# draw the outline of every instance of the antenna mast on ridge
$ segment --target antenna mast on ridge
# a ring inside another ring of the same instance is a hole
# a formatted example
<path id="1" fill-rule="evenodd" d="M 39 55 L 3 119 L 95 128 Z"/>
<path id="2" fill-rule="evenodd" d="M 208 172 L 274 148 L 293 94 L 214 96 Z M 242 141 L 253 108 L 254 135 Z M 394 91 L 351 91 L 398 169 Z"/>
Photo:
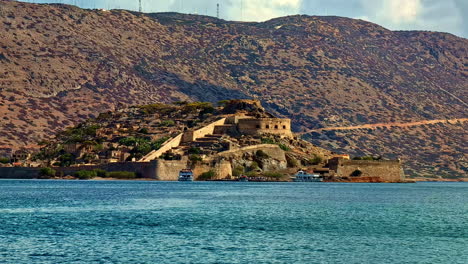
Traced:
<path id="1" fill-rule="evenodd" d="M 220 6 L 218 2 L 217 4 L 217 17 L 219 20 L 219 6 Z"/>
<path id="2" fill-rule="evenodd" d="M 142 5 L 141 0 L 139 0 L 139 11 L 141 14 L 142 10 Z"/>

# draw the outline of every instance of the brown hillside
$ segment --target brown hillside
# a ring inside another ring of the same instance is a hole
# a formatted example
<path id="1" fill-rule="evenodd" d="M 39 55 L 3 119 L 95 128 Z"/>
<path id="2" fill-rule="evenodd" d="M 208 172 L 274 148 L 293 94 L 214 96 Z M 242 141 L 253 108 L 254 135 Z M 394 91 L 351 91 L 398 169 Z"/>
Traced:
<path id="1" fill-rule="evenodd" d="M 262 23 L 246 23 L 230 22 L 208 17 L 169 13 L 159 14 L 143 14 L 119 10 L 109 11 L 87 10 L 65 5 L 38 5 L 0 0 L 0 131 L 0 148 L 8 148 L 31 144 L 71 125 L 102 112 L 126 105 L 185 100 L 215 101 L 231 98 L 259 98 L 271 113 L 293 118 L 296 131 L 326 127 L 338 127 L 377 123 L 414 122 L 425 120 L 467 118 L 467 109 L 465 101 L 468 86 L 468 40 L 444 33 L 420 32 L 395 32 L 364 21 L 337 17 L 294 16 L 275 19 Z M 420 141 L 441 145 L 445 155 L 439 155 L 437 166 L 448 166 L 448 174 L 465 175 L 464 133 L 453 133 L 450 125 L 439 124 L 441 133 L 435 133 L 430 125 L 418 132 L 417 137 Z M 394 141 L 414 140 L 403 133 L 388 134 L 377 138 L 363 130 L 347 140 L 366 142 L 366 152 L 389 154 L 394 153 Z M 433 157 L 426 152 L 437 155 L 438 148 L 421 149 L 403 148 L 400 154 L 404 159 L 415 159 L 432 173 Z M 313 136 L 311 140 L 316 144 L 335 150 L 343 149 Z M 459 147 L 445 150 L 444 145 Z M 465 132 L 465 122 L 460 129 Z M 462 159 L 452 160 L 460 155 Z"/>

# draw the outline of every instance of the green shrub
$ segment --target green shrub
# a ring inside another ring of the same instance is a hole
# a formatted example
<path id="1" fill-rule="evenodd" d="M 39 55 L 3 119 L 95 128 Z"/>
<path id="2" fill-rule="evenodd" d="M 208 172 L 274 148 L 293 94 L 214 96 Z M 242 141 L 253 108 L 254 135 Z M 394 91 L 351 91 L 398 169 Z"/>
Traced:
<path id="1" fill-rule="evenodd" d="M 107 177 L 107 171 L 106 171 L 102 169 L 94 169 L 94 170 L 96 173 L 97 177 L 101 177 L 103 178 Z"/>
<path id="2" fill-rule="evenodd" d="M 209 112 L 213 110 L 214 110 L 213 106 L 211 103 L 207 102 L 192 102 L 194 103 L 189 103 L 183 106 L 183 110 L 185 113 L 189 113 L 194 112 L 198 110 L 200 110 L 203 112 Z"/>
<path id="3" fill-rule="evenodd" d="M 275 144 L 276 142 L 274 139 L 270 138 L 261 138 L 261 143 L 264 144 Z"/>
<path id="4" fill-rule="evenodd" d="M 218 101 L 217 104 L 219 106 L 223 106 L 224 107 L 232 101 L 230 100 L 220 100 L 222 101 Z"/>
<path id="5" fill-rule="evenodd" d="M 54 169 L 48 167 L 44 167 L 39 170 L 39 175 L 45 177 L 51 177 L 55 176 L 56 172 Z"/>
<path id="6" fill-rule="evenodd" d="M 248 168 L 249 171 L 254 171 L 259 169 L 260 168 L 258 163 L 255 161 L 254 160 Z"/>
<path id="7" fill-rule="evenodd" d="M 200 156 L 196 154 L 193 154 L 189 156 L 189 160 L 191 161 L 198 162 L 196 161 L 201 161 L 203 160 L 201 156 L 200 158 Z"/>
<path id="8" fill-rule="evenodd" d="M 160 125 L 160 126 L 165 127 L 170 127 L 175 125 L 175 121 L 171 120 L 165 120 L 161 122 Z"/>
<path id="9" fill-rule="evenodd" d="M 75 172 L 74 175 L 77 178 L 82 180 L 86 180 L 91 179 L 97 177 L 97 172 L 92 170 L 82 170 Z"/>
<path id="10" fill-rule="evenodd" d="M 69 153 L 68 153 L 61 155 L 58 159 L 58 166 L 65 167 L 67 167 L 73 164 L 74 164 L 75 158 L 76 157 Z"/>
<path id="11" fill-rule="evenodd" d="M 137 132 L 144 134 L 148 134 L 149 132 L 148 128 L 142 128 Z"/>
<path id="12" fill-rule="evenodd" d="M 6 157 L 0 157 L 0 163 L 5 164 L 6 164 L 10 163 L 11 159 Z"/>
<path id="13" fill-rule="evenodd" d="M 121 179 L 135 179 L 137 176 L 135 172 L 123 171 L 113 171 L 115 172 L 111 172 L 107 173 L 107 177 Z"/>
<path id="14" fill-rule="evenodd" d="M 364 156 L 362 157 L 354 157 L 353 160 L 370 160 L 368 161 L 380 160 L 383 158 L 379 156 L 379 157 L 368 156 Z"/>
<path id="15" fill-rule="evenodd" d="M 263 175 L 266 177 L 278 180 L 279 179 L 280 179 L 284 176 L 280 173 L 276 172 L 265 172 Z"/>
<path id="16" fill-rule="evenodd" d="M 323 160 L 323 158 L 321 156 L 317 155 L 314 154 L 314 157 L 308 160 L 309 164 L 313 165 L 317 165 L 320 164 Z"/>
<path id="17" fill-rule="evenodd" d="M 282 150 L 286 151 L 290 151 L 291 149 L 291 148 L 284 144 L 279 143 L 278 145 Z"/>
<path id="18" fill-rule="evenodd" d="M 201 153 L 201 149 L 197 147 L 192 147 L 188 150 L 188 154 L 199 154 Z"/>
<path id="19" fill-rule="evenodd" d="M 233 174 L 233 176 L 237 176 L 237 177 L 243 174 L 245 169 L 243 166 L 238 166 L 234 168 L 232 172 Z"/>
<path id="20" fill-rule="evenodd" d="M 139 106 L 138 107 L 143 114 L 147 114 L 164 113 L 169 113 L 175 110 L 176 109 L 174 106 L 157 103 L 155 104 L 154 104 Z"/>
<path id="21" fill-rule="evenodd" d="M 216 172 L 215 174 L 214 170 L 210 170 L 207 172 L 205 172 L 201 174 L 198 178 L 198 180 L 211 180 L 215 178 L 216 176 Z"/>
<path id="22" fill-rule="evenodd" d="M 147 154 L 153 150 L 151 144 L 147 143 L 142 143 L 133 148 L 132 153 L 137 154 L 141 154 L 139 155 L 134 155 L 137 156 L 143 156 Z"/>
<path id="23" fill-rule="evenodd" d="M 255 177 L 259 176 L 259 173 L 255 171 L 249 171 L 251 172 L 247 172 L 246 175 L 248 177 Z"/>
<path id="24" fill-rule="evenodd" d="M 167 160 L 181 160 L 182 156 L 180 154 L 176 154 L 169 152 L 167 152 L 163 154 L 158 158 L 162 159 Z"/>
<path id="25" fill-rule="evenodd" d="M 153 150 L 157 150 L 161 148 L 162 146 L 170 137 L 164 137 L 157 139 L 158 140 L 152 142 L 151 145 Z"/>

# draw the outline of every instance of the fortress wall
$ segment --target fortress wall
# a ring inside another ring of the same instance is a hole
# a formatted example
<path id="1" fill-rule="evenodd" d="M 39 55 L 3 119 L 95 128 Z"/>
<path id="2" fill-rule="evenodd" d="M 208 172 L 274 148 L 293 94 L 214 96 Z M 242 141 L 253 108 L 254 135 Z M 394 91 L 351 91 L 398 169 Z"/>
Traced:
<path id="1" fill-rule="evenodd" d="M 183 157 L 182 160 L 163 160 L 159 159 L 152 162 L 154 166 L 155 173 L 155 177 L 157 180 L 166 181 L 177 181 L 178 179 L 179 174 L 180 170 L 188 168 L 187 167 L 188 161 L 187 157 Z"/>
<path id="2" fill-rule="evenodd" d="M 222 119 L 216 121 L 208 125 L 197 130 L 184 132 L 182 139 L 182 142 L 191 142 L 210 134 L 213 134 L 216 126 L 225 124 L 226 118 L 222 118 Z"/>
<path id="3" fill-rule="evenodd" d="M 231 134 L 236 133 L 237 129 L 235 125 L 219 125 L 215 126 L 213 133 L 214 134 L 222 135 L 223 134 Z"/>
<path id="4" fill-rule="evenodd" d="M 359 170 L 362 172 L 361 177 L 378 177 L 385 182 L 398 182 L 406 179 L 402 173 L 401 161 L 374 161 L 352 160 L 339 160 L 336 165 L 336 168 L 331 168 L 335 166 L 329 167 L 337 172 L 337 176 L 341 177 L 360 178 L 360 177 L 349 177 L 355 170 Z"/>
<path id="5" fill-rule="evenodd" d="M 198 164 L 193 168 L 194 178 L 194 179 L 198 179 L 198 178 L 202 173 L 207 172 L 214 169 L 216 176 L 215 180 L 216 179 L 223 179 L 228 178 L 232 176 L 232 166 L 230 162 L 226 160 L 223 160 L 219 162 L 213 167 L 212 167 L 208 164 L 202 163 L 204 164 Z"/>
<path id="6" fill-rule="evenodd" d="M 238 122 L 238 127 L 239 131 L 243 134 L 250 135 L 255 135 L 266 134 L 266 133 L 282 135 L 286 137 L 293 137 L 291 130 L 291 119 L 269 118 L 262 118 L 260 119 L 240 119 Z"/>
<path id="7" fill-rule="evenodd" d="M 162 154 L 170 150 L 179 146 L 180 146 L 184 134 L 182 133 L 170 140 L 166 143 L 159 149 L 151 152 L 144 157 L 139 161 L 144 162 L 148 162 L 155 159 L 159 158 Z"/>
<path id="8" fill-rule="evenodd" d="M 54 170 L 63 172 L 65 176 L 66 175 L 72 175 L 76 172 L 82 170 L 88 170 L 101 169 L 109 172 L 116 171 L 127 171 L 134 172 L 138 174 L 144 178 L 151 178 L 155 180 L 156 176 L 153 162 L 119 162 L 117 163 L 111 163 L 99 165 L 89 165 L 73 167 L 61 167 L 53 168 Z"/>

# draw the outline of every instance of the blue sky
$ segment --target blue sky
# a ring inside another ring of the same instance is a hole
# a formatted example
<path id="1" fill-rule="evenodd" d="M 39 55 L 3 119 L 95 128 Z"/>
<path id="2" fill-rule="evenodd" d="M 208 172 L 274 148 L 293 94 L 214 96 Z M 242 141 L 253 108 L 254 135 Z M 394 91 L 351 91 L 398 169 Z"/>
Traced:
<path id="1" fill-rule="evenodd" d="M 335 15 L 362 19 L 373 22 L 393 30 L 425 30 L 447 32 L 467 38 L 468 34 L 468 0 L 142 0 L 143 12 L 161 12 L 172 11 L 186 13 L 193 13 L 216 16 L 216 3 L 220 4 L 220 17 L 227 20 L 258 21 L 264 21 L 276 17 L 297 14 L 320 15 Z M 58 0 L 54 1 L 46 0 L 29 0 L 25 2 L 46 3 L 62 3 L 73 4 L 86 8 L 100 8 L 111 9 L 116 8 L 138 10 L 138 0 Z"/>

